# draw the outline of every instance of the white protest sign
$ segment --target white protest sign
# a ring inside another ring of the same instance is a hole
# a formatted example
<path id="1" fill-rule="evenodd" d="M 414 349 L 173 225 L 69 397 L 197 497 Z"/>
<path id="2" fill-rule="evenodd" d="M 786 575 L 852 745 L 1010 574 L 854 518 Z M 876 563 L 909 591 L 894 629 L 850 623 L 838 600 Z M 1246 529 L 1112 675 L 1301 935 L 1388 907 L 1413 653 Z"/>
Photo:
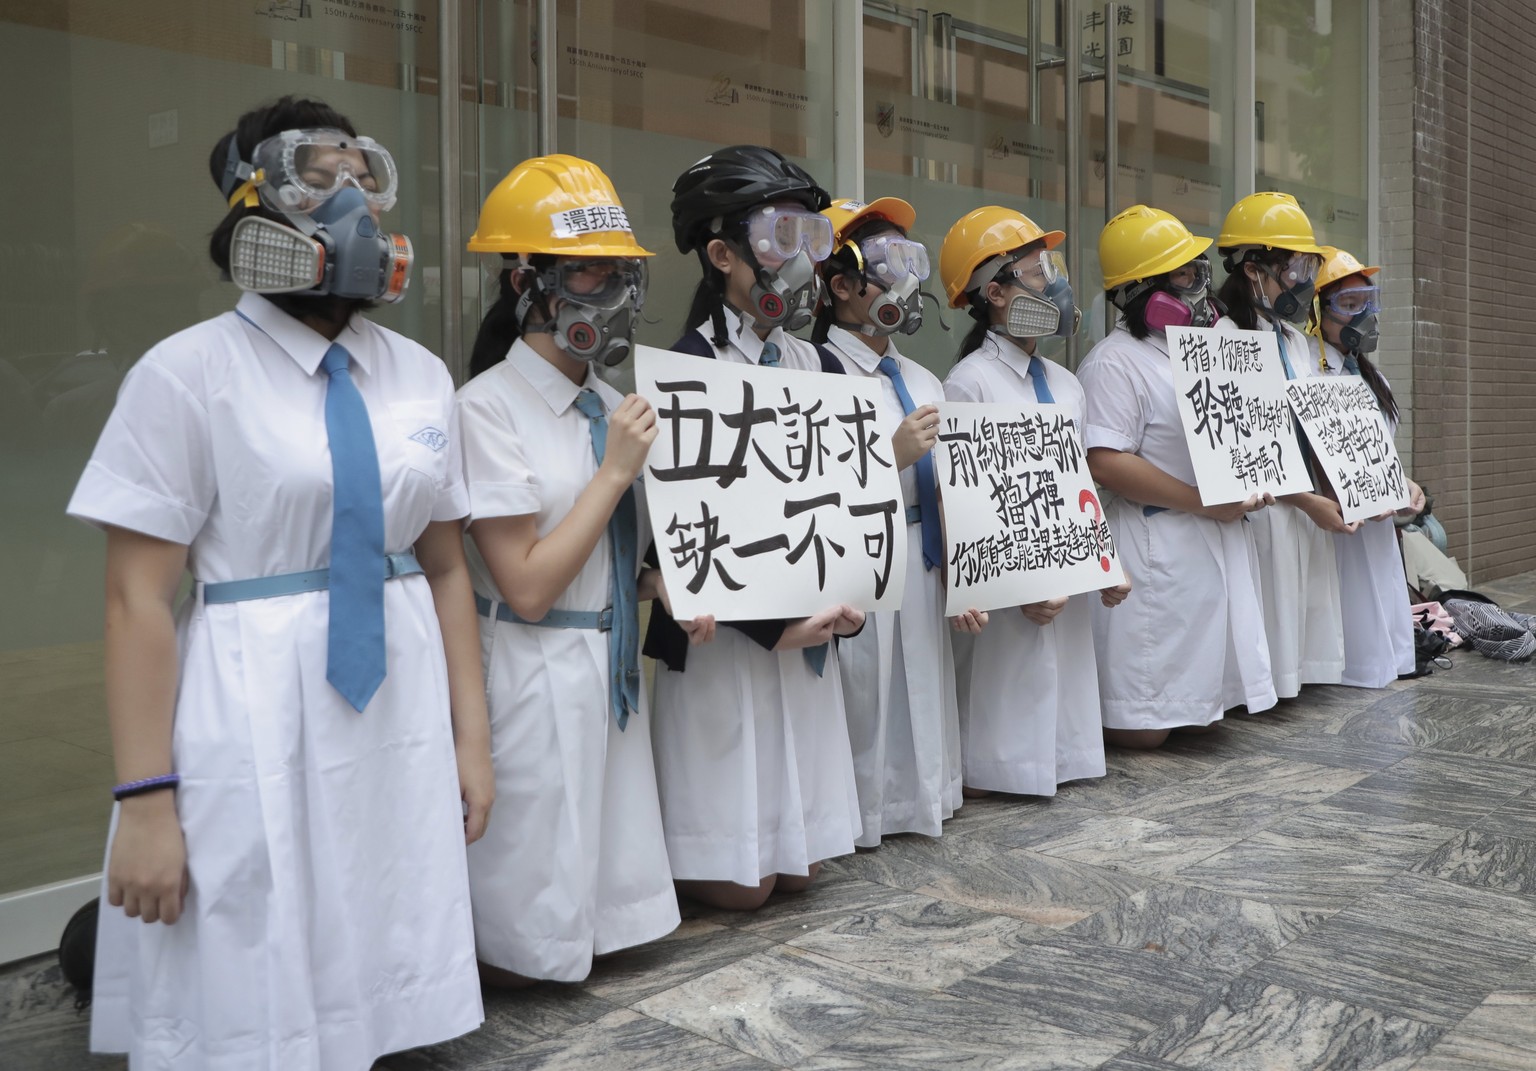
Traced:
<path id="1" fill-rule="evenodd" d="M 863 378 L 713 360 L 640 346 L 635 365 L 636 391 L 657 408 L 658 432 L 645 469 L 647 507 L 673 612 L 681 620 L 708 613 L 723 621 L 804 617 L 842 602 L 863 610 L 900 608 L 906 574 L 906 523 L 900 483 L 888 437 L 877 432 L 877 382 Z"/>
<path id="2" fill-rule="evenodd" d="M 1304 429 L 1321 467 L 1331 481 L 1339 499 L 1343 520 L 1348 523 L 1377 516 L 1407 506 L 1409 498 L 1405 474 L 1375 394 L 1359 375 L 1343 375 L 1293 380 L 1286 385 L 1292 411 Z"/>
<path id="3" fill-rule="evenodd" d="M 1278 495 L 1313 490 L 1286 397 L 1287 382 L 1273 331 L 1243 331 L 1225 321 L 1215 329 L 1169 328 L 1167 335 L 1177 402 L 1203 505 L 1210 506 L 1243 501 L 1256 492 Z"/>
<path id="4" fill-rule="evenodd" d="M 1078 430 L 1064 407 L 1052 403 L 1035 406 L 941 402 L 936 464 L 945 524 L 948 589 L 946 613 L 952 617 L 972 608 L 986 610 L 1021 605 L 1117 585 L 1125 580 L 1084 457 Z"/>

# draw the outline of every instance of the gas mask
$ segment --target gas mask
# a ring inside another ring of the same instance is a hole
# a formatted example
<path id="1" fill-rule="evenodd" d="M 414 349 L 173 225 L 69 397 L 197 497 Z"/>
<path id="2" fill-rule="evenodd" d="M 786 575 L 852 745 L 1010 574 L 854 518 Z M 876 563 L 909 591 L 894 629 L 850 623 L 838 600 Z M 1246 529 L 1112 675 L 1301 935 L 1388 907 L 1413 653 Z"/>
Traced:
<path id="1" fill-rule="evenodd" d="M 251 164 L 241 161 L 233 138 L 223 184 L 232 206 L 242 201 L 253 208 L 258 202 L 281 219 L 249 214 L 236 223 L 231 236 L 230 277 L 241 289 L 261 293 L 303 293 L 359 300 L 400 301 L 406 290 L 414 255 L 408 236 L 379 231 L 372 212 L 393 206 L 398 185 L 393 159 L 378 143 L 331 130 L 285 131 L 258 144 Z"/>
<path id="2" fill-rule="evenodd" d="M 1208 328 L 1216 322 L 1217 312 L 1210 296 L 1210 270 L 1208 260 L 1201 256 L 1168 275 L 1162 286 L 1153 293 L 1145 306 L 1144 319 L 1149 329 L 1163 333 L 1173 327 L 1187 327 Z"/>
<path id="3" fill-rule="evenodd" d="M 1260 269 L 1271 276 L 1281 287 L 1281 292 L 1271 305 L 1260 286 L 1261 303 L 1279 317 L 1294 324 L 1300 324 L 1305 321 L 1314 297 L 1316 273 L 1321 264 L 1321 257 L 1317 254 L 1295 253 L 1286 265 L 1278 270 L 1265 266 Z"/>
<path id="4" fill-rule="evenodd" d="M 748 312 L 758 324 L 793 331 L 809 325 L 821 295 L 821 282 L 816 267 L 831 254 L 833 238 L 832 223 L 819 214 L 796 205 L 767 204 L 753 210 L 744 218 L 744 253 L 755 274 Z"/>
<path id="5" fill-rule="evenodd" d="M 550 308 L 549 298 L 561 299 L 551 318 L 535 330 L 551 333 L 557 345 L 571 357 L 608 366 L 618 365 L 629 355 L 648 284 L 648 272 L 643 259 L 623 257 L 598 257 L 563 260 L 536 272 L 534 283 L 525 290 L 515 312 L 520 323 L 539 294 L 546 298 L 545 309 Z"/>
<path id="6" fill-rule="evenodd" d="M 1010 298 L 1002 328 L 1011 338 L 1024 339 L 1051 336 L 1070 337 L 1076 334 L 1081 322 L 1081 311 L 1076 308 L 1063 256 L 1058 251 L 1039 249 L 1020 256 L 997 272 L 996 282 L 1013 284 L 1019 291 Z"/>
<path id="7" fill-rule="evenodd" d="M 1347 353 L 1366 354 L 1374 352 L 1379 341 L 1378 316 L 1380 305 L 1380 287 L 1366 286 L 1335 290 L 1322 300 L 1327 315 L 1340 324 L 1340 346 Z"/>
<path id="8" fill-rule="evenodd" d="M 858 242 L 850 242 L 844 247 L 852 252 L 864 283 L 879 286 L 880 292 L 871 302 L 868 309 L 869 322 L 856 325 L 852 328 L 865 335 L 886 336 L 899 332 L 910 336 L 920 329 L 923 318 L 921 284 L 929 275 L 930 267 L 926 249 L 922 244 L 907 239 L 897 232 L 884 232 Z"/>
<path id="9" fill-rule="evenodd" d="M 750 292 L 751 316 L 757 323 L 770 327 L 782 327 L 787 331 L 799 330 L 810 323 L 821 294 L 821 282 L 816 269 L 816 263 L 808 252 L 801 250 L 772 270 L 754 263 L 754 282 Z"/>

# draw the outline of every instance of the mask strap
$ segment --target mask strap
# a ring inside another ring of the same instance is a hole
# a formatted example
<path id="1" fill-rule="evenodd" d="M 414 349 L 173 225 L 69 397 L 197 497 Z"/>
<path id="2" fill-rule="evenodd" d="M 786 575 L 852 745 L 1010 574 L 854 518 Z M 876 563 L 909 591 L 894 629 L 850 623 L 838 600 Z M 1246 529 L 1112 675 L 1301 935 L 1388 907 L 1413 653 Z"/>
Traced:
<path id="1" fill-rule="evenodd" d="M 256 207 L 259 200 L 256 189 L 264 180 L 264 172 L 241 160 L 238 148 L 238 136 L 233 134 L 229 138 L 224 174 L 220 184 L 221 190 L 226 196 L 229 207 L 233 209 L 239 202 L 250 208 Z"/>

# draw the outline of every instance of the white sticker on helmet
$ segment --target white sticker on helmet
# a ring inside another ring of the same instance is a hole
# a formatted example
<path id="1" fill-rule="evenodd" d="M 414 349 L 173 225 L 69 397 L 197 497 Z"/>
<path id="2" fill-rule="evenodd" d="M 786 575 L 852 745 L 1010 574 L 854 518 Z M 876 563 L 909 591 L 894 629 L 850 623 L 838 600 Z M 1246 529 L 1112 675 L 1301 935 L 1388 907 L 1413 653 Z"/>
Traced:
<path id="1" fill-rule="evenodd" d="M 618 205 L 594 205 L 555 213 L 550 216 L 553 236 L 557 238 L 571 238 L 598 232 L 619 232 L 633 234 L 624 208 Z"/>

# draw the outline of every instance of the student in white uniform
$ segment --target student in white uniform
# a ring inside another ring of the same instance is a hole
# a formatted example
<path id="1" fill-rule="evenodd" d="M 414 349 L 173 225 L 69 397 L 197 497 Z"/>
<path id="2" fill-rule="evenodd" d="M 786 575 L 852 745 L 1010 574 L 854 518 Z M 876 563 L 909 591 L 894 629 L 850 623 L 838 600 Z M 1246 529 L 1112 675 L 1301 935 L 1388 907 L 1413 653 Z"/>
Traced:
<path id="1" fill-rule="evenodd" d="M 839 660 L 863 826 L 859 847 L 877 847 L 884 835 L 912 832 L 936 837 L 961 802 L 961 757 L 953 653 L 944 615 L 944 550 L 931 451 L 937 439 L 942 385 L 927 369 L 898 353 L 894 335 L 915 333 L 922 324 L 921 284 L 930 274 L 926 248 L 905 236 L 916 219 L 913 206 L 895 197 L 868 202 L 842 198 L 823 212 L 834 229 L 834 251 L 821 268 L 826 293 L 813 330 L 813 341 L 836 358 L 845 374 L 879 380 L 881 432 L 890 439 L 900 473 L 908 529 L 907 577 L 902 609 L 869 614 L 860 636 L 839 642 Z M 988 615 L 972 611 L 953 619 L 957 629 L 979 630 Z"/>
<path id="2" fill-rule="evenodd" d="M 627 357 L 645 290 L 644 250 L 637 244 L 612 184 L 599 168 L 575 157 L 557 155 L 525 160 L 489 194 L 468 249 L 501 255 L 500 297 L 482 324 L 458 403 L 472 520 L 470 561 L 481 622 L 499 807 L 484 836 L 468 853 L 477 945 L 483 978 L 500 985 L 583 980 L 597 955 L 657 939 L 677 927 L 679 917 L 661 825 L 645 692 L 640 679 L 638 599 L 661 595 L 657 570 L 639 568 L 649 531 L 636 481 L 657 428 L 653 407 L 638 395 L 620 396 L 595 371 Z"/>
<path id="3" fill-rule="evenodd" d="M 1415 670 L 1413 631 L 1404 565 L 1391 513 L 1365 521 L 1355 534 L 1335 533 L 1333 539 L 1341 588 L 1345 661 L 1342 685 L 1378 689 Z M 1380 268 L 1362 265 L 1351 253 L 1332 247 L 1324 247 L 1324 260 L 1317 277 L 1317 299 L 1311 328 L 1318 336 L 1317 367 L 1322 375 L 1359 374 L 1372 390 L 1390 430 L 1396 432 L 1399 407 L 1387 381 L 1368 356 L 1377 347 L 1380 288 L 1370 280 Z M 1407 484 L 1411 500 L 1404 512 L 1417 515 L 1425 503 L 1422 489 L 1410 479 Z"/>
<path id="4" fill-rule="evenodd" d="M 401 297 L 412 259 L 405 238 L 375 229 L 397 194 L 390 155 L 322 102 L 286 98 L 248 114 L 217 144 L 209 165 L 231 210 L 212 235 L 211 256 L 246 291 L 233 310 L 165 339 L 132 368 L 68 511 L 107 530 L 106 691 L 119 779 L 103 889 L 92 1022 L 92 1050 L 129 1054 L 129 1067 L 181 1071 L 247 1071 L 256 1067 L 367 1071 L 383 1053 L 451 1039 L 482 1022 L 463 845 L 481 834 L 494 793 L 473 604 L 461 537 L 467 509 L 449 372 L 429 351 L 363 317 L 367 303 Z M 197 582 L 178 610 L 172 606 L 184 572 Z"/>
<path id="5" fill-rule="evenodd" d="M 1242 705 L 1255 712 L 1275 705 L 1251 526 L 1245 521 L 1274 500 L 1254 495 L 1242 503 L 1203 507 L 1179 413 L 1165 333 L 1171 326 L 1213 327 L 1219 315 L 1210 295 L 1209 239 L 1194 237 L 1177 218 L 1162 210 L 1136 204 L 1110 220 L 1100 235 L 1099 252 L 1107 298 L 1120 312 L 1117 326 L 1088 353 L 1078 372 L 1088 408 L 1085 441 L 1089 469 L 1106 493 L 1103 505 L 1120 558 L 1138 586 L 1114 612 L 1095 611 L 1094 626 L 1106 743 L 1150 749 L 1165 743 L 1171 731 L 1200 731 L 1221 721 L 1225 710 Z"/>
<path id="6" fill-rule="evenodd" d="M 1059 783 L 1104 775 L 1105 765 L 1090 601 L 1112 608 L 1124 600 L 1131 589 L 1129 584 L 1104 589 L 1096 600 L 1090 595 L 1056 598 L 994 613 L 985 632 L 955 636 L 965 790 L 974 796 L 994 791 L 1053 797 Z M 965 308 L 975 322 L 943 387 L 950 401 L 1062 405 L 1082 429 L 1085 420 L 1083 392 L 1072 372 L 1036 353 L 1038 338 L 1074 335 L 1080 320 L 1059 246 L 1065 236 L 1062 231 L 1046 231 L 1017 211 L 989 205 L 966 214 L 950 229 L 941 248 L 940 273 L 951 308 Z"/>
<path id="7" fill-rule="evenodd" d="M 1251 518 L 1263 587 L 1265 628 L 1275 689 L 1280 698 L 1295 697 L 1305 683 L 1340 683 L 1345 662 L 1338 570 L 1329 533 L 1353 533 L 1359 524 L 1345 524 L 1338 503 L 1322 493 L 1302 492 L 1282 496 L 1276 506 Z M 1217 295 L 1227 314 L 1241 329 L 1274 331 L 1287 380 L 1315 374 L 1307 338 L 1296 325 L 1305 322 L 1313 300 L 1316 273 L 1322 259 L 1310 222 L 1291 194 L 1260 192 L 1241 199 L 1228 213 L 1217 241 L 1228 275 Z"/>
<path id="8" fill-rule="evenodd" d="M 861 828 L 834 636 L 857 633 L 864 614 L 839 604 L 805 619 L 723 624 L 709 645 L 690 648 L 663 605 L 654 603 L 644 652 L 657 658 L 654 745 L 668 853 L 680 893 L 727 910 L 755 910 L 774 892 L 800 892 L 814 879 L 822 860 L 851 852 Z M 839 370 L 834 360 L 824 365 L 814 346 L 786 332 L 809 324 L 819 291 L 816 264 L 831 252 L 832 226 L 820 213 L 830 199 L 810 175 L 775 151 L 757 146 L 736 146 L 715 151 L 686 170 L 673 186 L 672 226 L 679 251 L 697 253 L 703 273 L 683 335 L 672 349 L 724 361 L 807 370 Z"/>

